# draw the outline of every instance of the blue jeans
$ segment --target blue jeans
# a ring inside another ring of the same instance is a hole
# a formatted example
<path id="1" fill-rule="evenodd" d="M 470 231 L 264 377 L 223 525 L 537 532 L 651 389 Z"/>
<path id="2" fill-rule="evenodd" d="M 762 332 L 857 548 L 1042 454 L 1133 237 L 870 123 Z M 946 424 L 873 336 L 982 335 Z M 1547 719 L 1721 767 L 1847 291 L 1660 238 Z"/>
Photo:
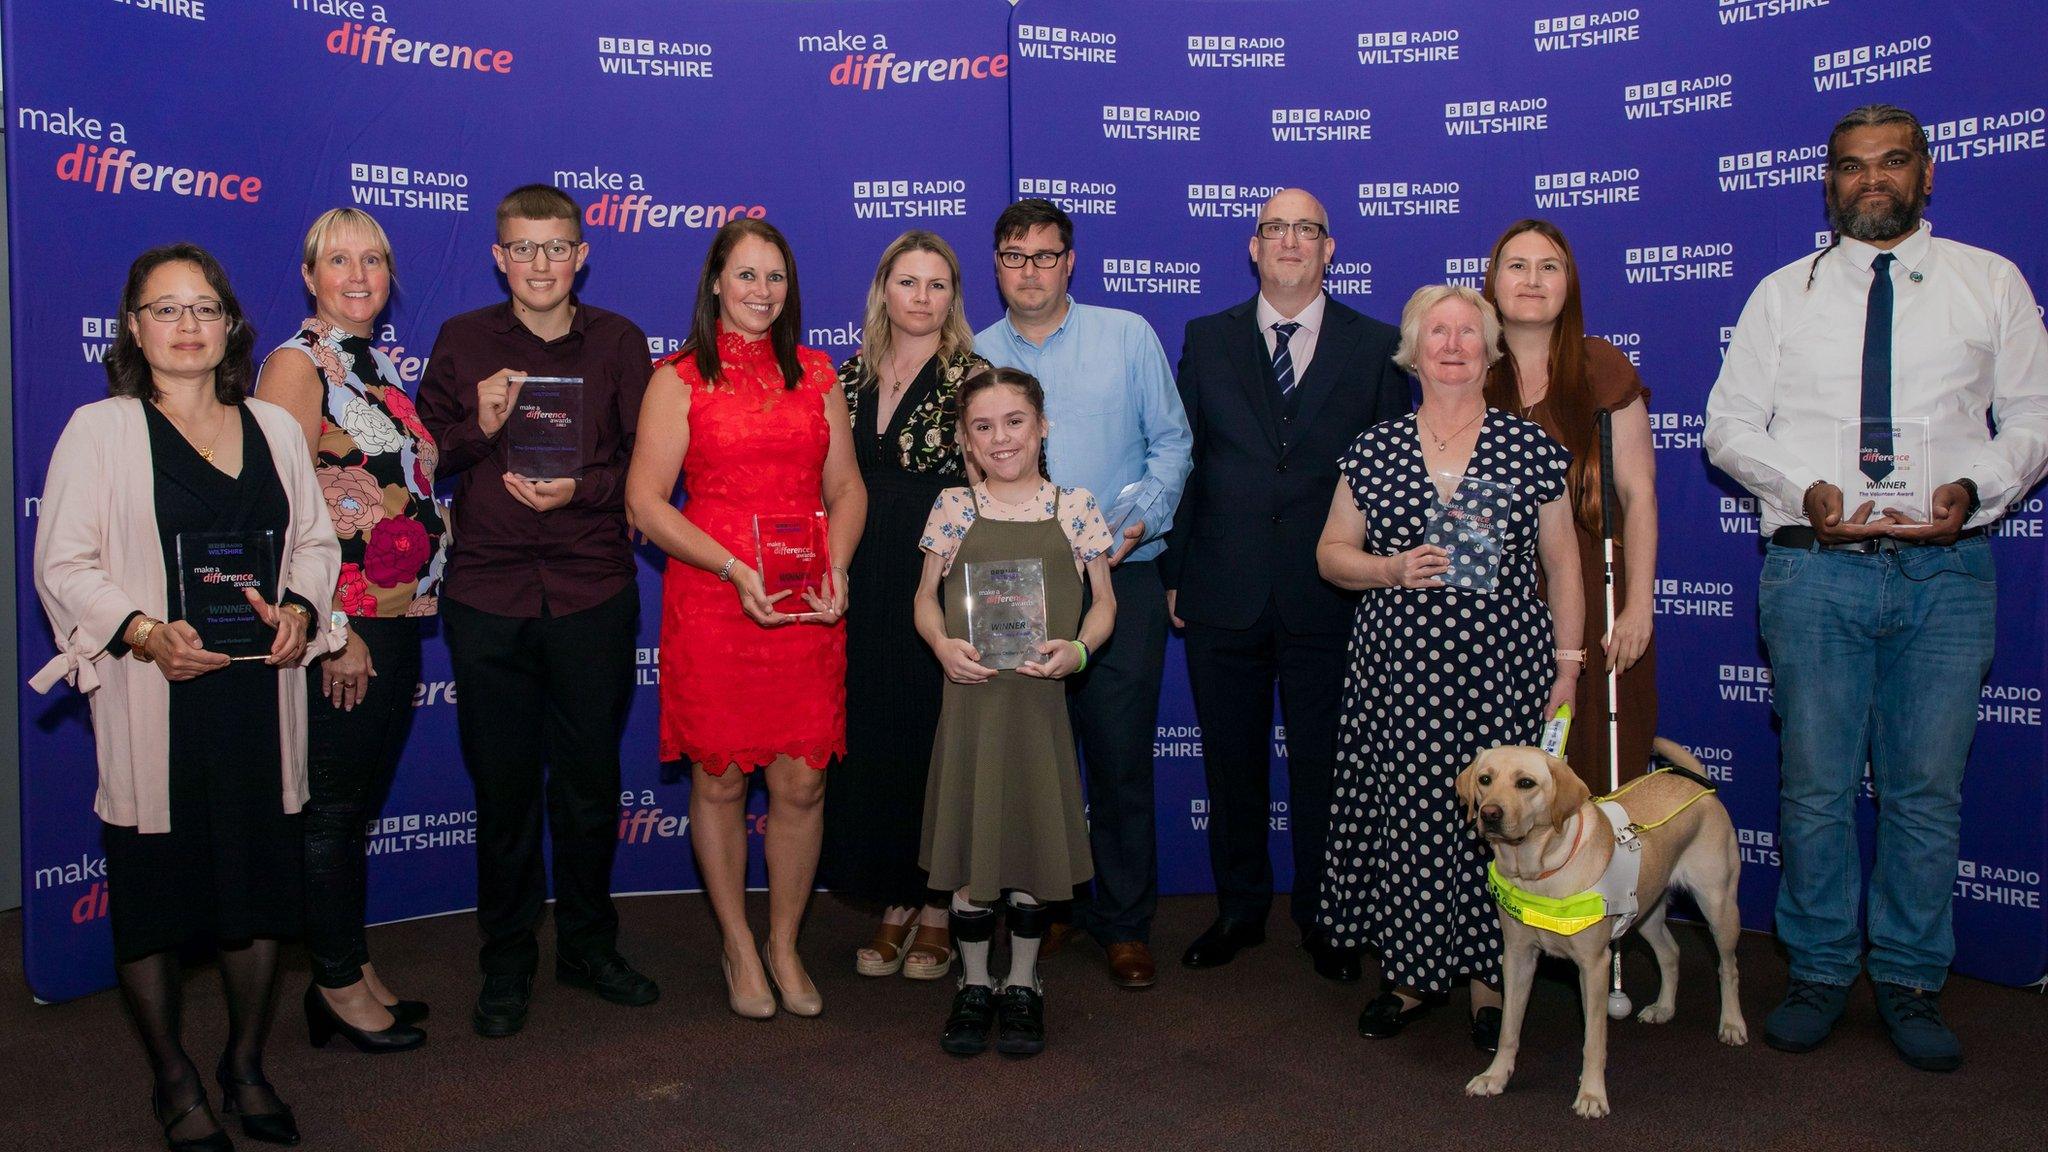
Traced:
<path id="1" fill-rule="evenodd" d="M 1980 688 L 1993 656 L 1996 578 L 1988 541 L 1980 536 L 1947 548 L 1927 547 L 1872 554 L 1769 546 L 1760 580 L 1760 626 L 1772 665 L 1775 709 L 1783 720 L 1779 845 L 1783 867 L 1775 920 L 1795 978 L 1847 986 L 1859 974 L 1861 879 L 1855 805 L 1867 758 L 1878 803 L 1876 854 L 1868 904 L 1869 970 L 1872 979 L 1930 991 L 1942 988 L 1954 950 L 1951 910 L 1958 855 L 1961 782 L 1977 716 Z"/>

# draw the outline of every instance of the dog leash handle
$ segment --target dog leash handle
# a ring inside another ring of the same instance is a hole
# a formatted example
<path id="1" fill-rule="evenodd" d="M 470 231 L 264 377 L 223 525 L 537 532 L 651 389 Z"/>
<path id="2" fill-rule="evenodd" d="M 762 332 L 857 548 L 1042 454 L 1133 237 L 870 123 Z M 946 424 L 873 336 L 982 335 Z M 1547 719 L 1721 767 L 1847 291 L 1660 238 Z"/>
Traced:
<path id="1" fill-rule="evenodd" d="M 1573 713 L 1572 705 L 1564 702 L 1546 724 L 1543 730 L 1539 746 L 1546 754 L 1559 759 L 1563 758 Z"/>

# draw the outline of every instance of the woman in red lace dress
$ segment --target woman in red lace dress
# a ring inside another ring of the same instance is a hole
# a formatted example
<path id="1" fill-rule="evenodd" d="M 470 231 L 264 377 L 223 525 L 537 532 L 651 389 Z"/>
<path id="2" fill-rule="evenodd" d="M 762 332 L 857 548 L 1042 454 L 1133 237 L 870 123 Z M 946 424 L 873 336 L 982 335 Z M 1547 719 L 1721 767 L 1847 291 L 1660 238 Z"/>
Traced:
<path id="1" fill-rule="evenodd" d="M 774 1015 L 777 991 L 787 1012 L 816 1016 L 823 1003 L 796 954 L 796 934 L 814 877 L 822 829 L 823 768 L 845 748 L 843 615 L 848 597 L 846 571 L 864 524 L 866 498 L 854 456 L 847 408 L 827 355 L 798 345 L 800 310 L 795 261 L 781 232 L 763 221 L 740 218 L 715 235 L 699 282 L 691 341 L 657 368 L 643 403 L 627 488 L 633 523 L 668 554 L 661 636 L 660 755 L 692 762 L 691 831 L 700 872 L 723 935 L 723 964 L 733 1011 L 757 1019 Z M 755 516 L 807 516 L 821 511 L 825 514 L 828 561 L 815 589 L 770 593 L 756 568 Z M 747 844 L 744 815 L 749 775 L 763 768 L 770 796 L 765 846 L 770 888 L 770 921 L 764 966 L 744 911 Z M 682 512 L 670 501 L 680 471 L 687 495 Z"/>

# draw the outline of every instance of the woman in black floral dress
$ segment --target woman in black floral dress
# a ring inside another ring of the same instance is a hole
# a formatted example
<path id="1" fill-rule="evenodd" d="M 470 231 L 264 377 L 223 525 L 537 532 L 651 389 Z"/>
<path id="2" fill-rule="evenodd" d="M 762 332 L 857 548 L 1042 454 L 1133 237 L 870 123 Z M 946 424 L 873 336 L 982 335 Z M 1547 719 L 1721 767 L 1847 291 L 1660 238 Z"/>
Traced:
<path id="1" fill-rule="evenodd" d="M 962 381 L 990 366 L 976 355 L 960 292 L 958 260 L 945 239 L 914 229 L 897 238 L 882 254 L 868 295 L 862 349 L 841 367 L 840 378 L 852 417 L 857 459 L 869 494 L 866 525 L 850 574 L 851 597 L 847 620 L 847 755 L 827 777 L 821 879 L 831 889 L 887 905 L 882 925 L 856 958 L 863 975 L 938 979 L 946 974 L 954 956 L 946 920 L 947 893 L 929 893 L 918 860 L 928 765 L 940 706 L 942 673 L 912 622 L 912 604 L 923 563 L 917 542 L 938 492 L 964 483 L 963 462 L 956 446 L 957 398 Z"/>

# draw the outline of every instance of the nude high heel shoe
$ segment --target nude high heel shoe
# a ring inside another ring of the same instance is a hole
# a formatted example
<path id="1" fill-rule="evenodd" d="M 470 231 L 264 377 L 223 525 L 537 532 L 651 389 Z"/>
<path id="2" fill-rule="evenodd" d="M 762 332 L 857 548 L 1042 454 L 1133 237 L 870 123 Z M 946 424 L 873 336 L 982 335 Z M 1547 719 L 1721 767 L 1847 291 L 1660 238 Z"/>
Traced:
<path id="1" fill-rule="evenodd" d="M 776 1001 L 774 995 L 766 993 L 755 996 L 744 996 L 737 992 L 734 985 L 733 970 L 729 957 L 721 953 L 721 964 L 728 991 L 729 1006 L 732 1012 L 746 1019 L 762 1021 L 771 1019 L 776 1013 Z"/>
<path id="2" fill-rule="evenodd" d="M 781 986 L 773 965 L 763 951 L 763 965 L 771 986 L 780 998 L 782 1009 L 798 1017 L 816 1017 L 822 1013 L 823 1005 L 822 996 L 814 989 L 808 993 L 792 993 Z"/>

